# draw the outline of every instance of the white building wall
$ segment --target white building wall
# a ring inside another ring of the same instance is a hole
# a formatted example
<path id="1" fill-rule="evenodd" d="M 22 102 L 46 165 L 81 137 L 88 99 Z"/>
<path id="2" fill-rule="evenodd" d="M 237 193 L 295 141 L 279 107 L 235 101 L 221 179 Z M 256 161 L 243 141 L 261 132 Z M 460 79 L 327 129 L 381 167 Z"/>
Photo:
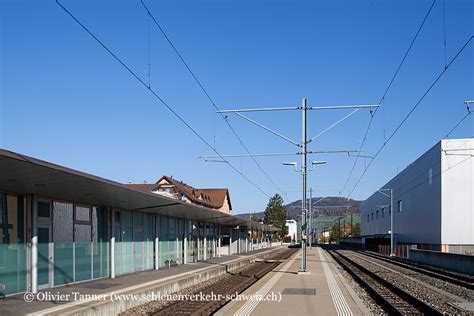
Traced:
<path id="1" fill-rule="evenodd" d="M 295 220 L 287 220 L 285 226 L 289 227 L 288 228 L 288 231 L 287 236 L 289 236 L 294 240 L 296 240 L 297 236 L 297 224 Z"/>
<path id="2" fill-rule="evenodd" d="M 394 197 L 394 231 L 397 241 L 407 243 L 440 244 L 441 240 L 441 177 L 433 177 L 441 171 L 441 143 L 438 143 L 381 188 L 393 189 Z M 361 214 L 362 236 L 371 235 L 388 234 L 390 227 L 390 216 L 387 206 L 383 215 L 381 205 L 390 205 L 390 199 L 377 191 L 363 203 Z M 398 212 L 398 201 L 402 201 L 402 211 Z M 380 212 L 377 220 L 377 210 Z"/>
<path id="3" fill-rule="evenodd" d="M 472 155 L 474 155 L 474 138 L 462 139 L 442 140 L 441 168 L 442 172 L 441 176 L 442 198 L 442 244 L 452 244 L 457 245 L 474 244 L 474 160 Z"/>

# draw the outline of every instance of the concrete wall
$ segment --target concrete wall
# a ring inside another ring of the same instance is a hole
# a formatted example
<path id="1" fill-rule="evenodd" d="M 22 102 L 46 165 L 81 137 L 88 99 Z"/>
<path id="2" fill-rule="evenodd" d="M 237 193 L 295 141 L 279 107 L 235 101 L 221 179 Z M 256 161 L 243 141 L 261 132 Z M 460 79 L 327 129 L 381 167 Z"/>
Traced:
<path id="1" fill-rule="evenodd" d="M 397 237 L 397 242 L 408 243 L 441 244 L 441 178 L 433 176 L 439 174 L 441 169 L 441 143 L 438 143 L 386 184 L 382 188 L 393 189 L 394 197 L 394 232 Z M 388 206 L 382 211 L 381 205 L 390 205 L 390 199 L 377 191 L 363 203 L 361 214 L 361 221 L 362 235 L 387 234 L 390 229 L 390 218 Z M 398 201 L 402 201 L 402 212 L 398 211 Z M 370 221 L 366 220 L 369 215 Z"/>
<path id="2" fill-rule="evenodd" d="M 474 275 L 474 256 L 456 254 L 440 252 L 423 250 L 409 249 L 409 259 L 416 262 L 433 266 L 453 271 L 462 273 L 466 273 Z"/>
<path id="3" fill-rule="evenodd" d="M 471 155 L 474 155 L 474 138 L 469 139 L 458 139 L 442 140 L 441 167 L 442 207 L 442 221 L 441 243 L 450 245 L 449 252 L 451 252 L 451 245 L 474 245 L 474 160 Z"/>

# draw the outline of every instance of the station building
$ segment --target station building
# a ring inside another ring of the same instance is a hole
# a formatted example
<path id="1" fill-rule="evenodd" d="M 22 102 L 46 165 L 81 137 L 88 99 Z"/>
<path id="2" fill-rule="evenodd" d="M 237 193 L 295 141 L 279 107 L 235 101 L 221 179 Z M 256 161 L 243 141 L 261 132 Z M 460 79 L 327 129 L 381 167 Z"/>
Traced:
<path id="1" fill-rule="evenodd" d="M 390 236 L 391 212 L 393 211 L 394 225 L 394 240 L 399 245 L 414 246 L 419 249 L 466 254 L 474 254 L 474 158 L 474 137 L 464 139 L 443 139 L 382 187 L 384 193 L 390 195 L 389 189 L 393 189 L 393 210 L 390 206 L 390 198 L 379 192 L 375 193 L 363 202 L 361 213 L 361 227 L 362 241 L 367 249 L 377 245 L 390 245 Z"/>
<path id="2" fill-rule="evenodd" d="M 195 197 L 203 203 L 189 203 L 183 199 L 152 192 L 154 188 L 163 188 L 163 178 L 149 191 L 135 185 L 126 185 L 12 152 L 0 149 L 0 284 L 4 284 L 7 295 L 70 284 L 100 278 L 114 278 L 119 275 L 185 264 L 223 255 L 246 252 L 268 244 L 264 242 L 267 232 L 276 231 L 273 227 L 230 215 L 231 206 L 228 191 L 203 190 Z M 216 200 L 222 200 L 220 208 Z"/>

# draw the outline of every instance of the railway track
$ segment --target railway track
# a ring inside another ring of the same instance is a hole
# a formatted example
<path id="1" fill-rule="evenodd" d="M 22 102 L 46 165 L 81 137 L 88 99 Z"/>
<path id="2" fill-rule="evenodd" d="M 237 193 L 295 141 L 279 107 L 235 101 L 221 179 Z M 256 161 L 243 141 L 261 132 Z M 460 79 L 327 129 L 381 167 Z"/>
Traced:
<path id="1" fill-rule="evenodd" d="M 229 301 L 231 296 L 242 292 L 266 274 L 271 271 L 283 261 L 287 259 L 297 251 L 297 249 L 286 249 L 265 260 L 254 262 L 240 271 L 230 275 L 208 286 L 193 294 L 199 297 L 204 297 L 213 295 L 212 299 L 208 300 L 201 299 L 197 300 L 182 300 L 173 302 L 152 313 L 153 316 L 158 315 L 208 315 L 212 314 L 223 306 Z"/>
<path id="2" fill-rule="evenodd" d="M 364 288 L 374 301 L 382 307 L 385 311 L 391 315 L 444 315 L 442 311 L 421 300 L 410 292 L 398 286 L 348 257 L 329 247 L 324 247 L 334 260 L 338 263 Z"/>
<path id="3" fill-rule="evenodd" d="M 371 252 L 358 252 L 361 254 L 377 259 L 403 267 L 436 278 L 447 282 L 453 284 L 461 286 L 474 291 L 474 277 L 467 275 L 452 272 L 440 269 L 419 264 L 398 258 L 391 258 L 386 256 Z"/>

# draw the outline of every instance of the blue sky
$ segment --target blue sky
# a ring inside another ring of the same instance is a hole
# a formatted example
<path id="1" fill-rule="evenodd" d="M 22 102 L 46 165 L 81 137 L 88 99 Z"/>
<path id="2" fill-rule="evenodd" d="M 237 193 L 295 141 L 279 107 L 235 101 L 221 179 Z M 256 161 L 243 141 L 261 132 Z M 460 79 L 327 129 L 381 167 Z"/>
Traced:
<path id="1" fill-rule="evenodd" d="M 22 1 L 2 0 L 0 4 L 0 147 L 122 182 L 153 182 L 166 173 L 198 187 L 230 187 L 235 213 L 263 210 L 269 199 L 223 163 L 206 163 L 195 157 L 213 153 L 110 56 L 53 1 Z M 432 1 L 145 1 L 219 107 L 223 109 L 236 108 L 299 105 L 305 96 L 311 105 L 361 104 L 378 103 Z M 147 82 L 148 48 L 150 43 L 151 86 L 210 143 L 216 138 L 216 149 L 222 154 L 245 153 L 243 149 L 156 28 L 152 24 L 149 43 L 147 15 L 139 1 L 90 1 L 65 0 L 60 1 Z M 467 113 L 462 101 L 474 98 L 474 49 L 472 41 L 375 161 L 353 194 L 353 198 L 364 199 L 442 138 Z M 365 146 L 365 155 L 374 154 L 384 141 L 383 134 L 389 135 L 445 66 L 443 11 L 443 1 L 438 0 L 404 65 L 376 116 Z M 474 2 L 467 0 L 445 1 L 447 60 L 451 59 L 474 31 Z M 314 195 L 339 195 L 355 159 L 341 155 L 317 155 L 310 158 L 329 161 L 309 175 L 309 186 L 323 190 Z M 310 145 L 311 150 L 358 149 L 370 117 L 367 111 L 361 111 Z M 298 151 L 293 146 L 234 116 L 229 116 L 230 122 L 252 152 L 279 152 Z M 274 157 L 257 159 L 277 185 L 287 193 L 284 197 L 287 202 L 299 199 L 300 176 L 282 163 L 300 157 Z M 297 141 L 301 138 L 300 112 L 251 113 L 250 116 Z M 277 191 L 251 159 L 231 159 L 234 165 L 271 196 Z M 309 115 L 309 135 L 314 135 L 344 115 L 347 111 L 317 111 Z M 474 120 L 472 115 L 453 133 L 452 137 L 474 137 Z M 348 189 L 353 187 L 366 162 L 361 158 L 349 182 Z"/>

